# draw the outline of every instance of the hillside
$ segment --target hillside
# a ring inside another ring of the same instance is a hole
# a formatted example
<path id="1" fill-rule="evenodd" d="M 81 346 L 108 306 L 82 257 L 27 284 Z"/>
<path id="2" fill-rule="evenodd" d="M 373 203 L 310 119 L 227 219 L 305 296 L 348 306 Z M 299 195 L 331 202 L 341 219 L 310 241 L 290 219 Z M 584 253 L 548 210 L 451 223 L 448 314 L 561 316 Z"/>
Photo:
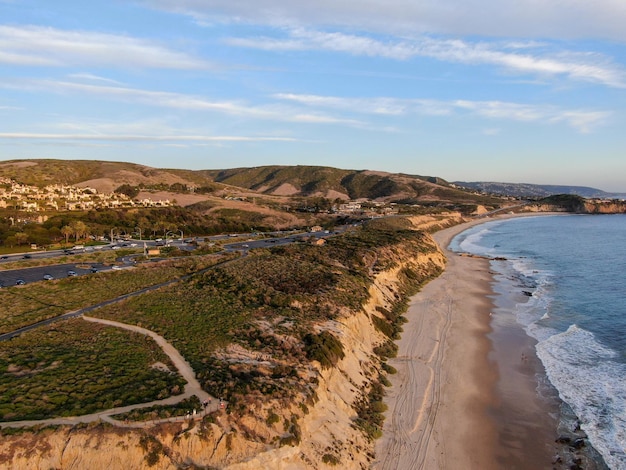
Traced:
<path id="1" fill-rule="evenodd" d="M 445 257 L 426 230 L 461 222 L 459 215 L 446 217 L 396 218 L 375 220 L 330 240 L 324 245 L 297 244 L 258 251 L 229 263 L 219 263 L 175 285 L 100 308 L 93 316 L 157 331 L 175 346 L 192 367 L 203 389 L 215 397 L 223 397 L 228 407 L 184 422 L 141 425 L 159 411 L 176 412 L 173 406 L 126 418 L 127 427 L 98 423 L 1 430 L 0 459 L 15 469 L 50 468 L 80 469 L 207 468 L 253 469 L 266 468 L 324 468 L 369 469 L 374 458 L 374 439 L 380 435 L 383 418 L 382 400 L 393 369 L 385 361 L 396 354 L 393 342 L 400 332 L 408 297 L 444 269 Z M 77 345 L 83 345 L 94 357 L 81 363 L 94 387 L 92 394 L 99 396 L 112 384 L 129 380 L 119 362 L 137 360 L 148 343 L 123 337 L 128 333 L 102 330 L 102 326 L 78 319 L 23 335 L 18 340 L 1 344 L 0 353 L 12 361 L 11 375 L 5 376 L 5 385 L 18 390 L 6 398 L 6 422 L 43 413 L 53 416 L 63 415 L 66 408 L 74 409 L 40 370 L 19 375 L 36 357 L 45 356 L 38 367 L 53 370 L 54 375 L 69 374 L 62 392 L 71 396 L 79 388 L 83 402 L 86 391 L 76 384 L 76 368 L 64 363 L 81 360 Z M 134 347 L 135 354 L 116 355 L 94 368 L 97 346 L 107 349 L 112 341 Z M 61 280 L 41 285 L 40 290 L 70 286 L 73 280 Z M 132 402 L 136 393 L 130 385 L 123 390 L 132 397 L 120 397 Z M 30 409 L 30 395 L 46 396 Z M 93 406 L 104 409 L 114 405 L 103 400 Z M 146 365 L 158 359 L 146 354 Z"/>
<path id="2" fill-rule="evenodd" d="M 123 184 L 151 191 L 167 191 L 171 194 L 195 194 L 192 198 L 183 199 L 191 204 L 206 200 L 198 194 L 211 194 L 220 196 L 227 192 L 278 197 L 321 197 L 333 200 L 366 199 L 376 201 L 410 204 L 435 202 L 461 204 L 499 205 L 501 201 L 495 198 L 479 196 L 455 188 L 440 178 L 362 170 L 345 170 L 328 167 L 306 166 L 269 166 L 215 170 L 159 169 L 131 163 L 82 160 L 14 160 L 0 163 L 0 177 L 10 178 L 21 183 L 40 187 L 55 183 L 94 188 L 101 192 L 111 192 Z M 184 198 L 173 196 L 178 200 Z"/>

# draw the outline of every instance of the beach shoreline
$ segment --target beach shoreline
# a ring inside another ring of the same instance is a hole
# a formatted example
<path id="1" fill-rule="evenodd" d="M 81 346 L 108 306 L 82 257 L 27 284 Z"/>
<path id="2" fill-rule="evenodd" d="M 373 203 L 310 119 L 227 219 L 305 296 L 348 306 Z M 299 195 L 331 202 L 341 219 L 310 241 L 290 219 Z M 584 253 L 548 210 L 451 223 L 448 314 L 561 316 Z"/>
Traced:
<path id="1" fill-rule="evenodd" d="M 537 377 L 541 376 L 543 367 L 535 353 L 533 339 L 526 335 L 521 326 L 502 316 L 494 303 L 494 280 L 489 259 L 462 255 L 447 250 L 452 238 L 471 227 L 485 222 L 519 216 L 508 214 L 491 218 L 478 219 L 437 232 L 432 236 L 447 256 L 447 267 L 440 277 L 430 282 L 412 299 L 405 315 L 408 320 L 398 344 L 398 356 L 388 362 L 399 372 L 390 376 L 392 385 L 385 400 L 388 407 L 382 438 L 377 442 L 374 468 L 379 470 L 476 468 L 487 470 L 505 468 L 527 469 L 550 468 L 557 462 L 555 442 L 560 404 L 559 396 L 537 397 Z"/>

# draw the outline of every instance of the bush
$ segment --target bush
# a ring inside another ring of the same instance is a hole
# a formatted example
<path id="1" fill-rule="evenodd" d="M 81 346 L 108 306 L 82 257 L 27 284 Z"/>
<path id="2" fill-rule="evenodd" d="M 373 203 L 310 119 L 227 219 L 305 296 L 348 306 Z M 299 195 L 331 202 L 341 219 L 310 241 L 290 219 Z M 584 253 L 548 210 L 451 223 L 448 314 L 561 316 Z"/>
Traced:
<path id="1" fill-rule="evenodd" d="M 340 461 L 337 457 L 331 454 L 324 454 L 322 458 L 322 460 L 325 464 L 333 466 L 339 465 Z"/>
<path id="2" fill-rule="evenodd" d="M 384 359 L 396 357 L 398 349 L 398 347 L 392 340 L 388 340 L 384 343 L 374 348 L 374 353 Z"/>
<path id="3" fill-rule="evenodd" d="M 305 350 L 306 355 L 309 360 L 317 360 L 323 368 L 328 368 L 336 365 L 339 360 L 343 359 L 345 355 L 341 341 L 328 331 L 324 331 L 318 334 L 309 333 L 304 336 Z"/>
<path id="4" fill-rule="evenodd" d="M 266 420 L 267 425 L 270 426 L 280 421 L 280 416 L 273 412 L 271 412 L 268 416 Z"/>

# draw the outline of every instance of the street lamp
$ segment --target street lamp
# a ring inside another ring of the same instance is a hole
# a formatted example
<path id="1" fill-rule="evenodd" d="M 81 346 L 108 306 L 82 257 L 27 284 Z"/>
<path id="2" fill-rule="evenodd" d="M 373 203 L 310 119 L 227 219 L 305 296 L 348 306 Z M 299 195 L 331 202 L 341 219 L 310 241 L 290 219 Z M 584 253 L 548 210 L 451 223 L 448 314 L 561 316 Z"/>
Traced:
<path id="1" fill-rule="evenodd" d="M 165 236 L 166 246 L 167 244 L 168 235 L 173 235 L 176 233 L 173 231 L 169 231 L 167 232 L 166 232 Z M 181 240 L 182 242 L 184 235 L 182 230 L 176 230 L 180 233 Z"/>
<path id="2" fill-rule="evenodd" d="M 142 237 L 142 233 L 140 232 L 142 232 L 141 228 L 137 226 L 137 227 L 134 228 L 139 232 L 139 241 L 141 241 Z"/>

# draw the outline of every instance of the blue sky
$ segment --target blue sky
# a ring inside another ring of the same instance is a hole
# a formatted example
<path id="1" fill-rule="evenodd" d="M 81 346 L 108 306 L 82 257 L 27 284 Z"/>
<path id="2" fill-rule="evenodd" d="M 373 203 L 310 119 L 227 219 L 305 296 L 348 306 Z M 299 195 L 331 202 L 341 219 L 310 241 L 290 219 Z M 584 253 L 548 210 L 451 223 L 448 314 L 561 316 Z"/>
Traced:
<path id="1" fill-rule="evenodd" d="M 133 162 L 163 168 L 215 169 L 269 165 L 321 165 L 349 169 L 365 169 L 442 177 L 450 181 L 494 181 L 593 186 L 607 191 L 626 192 L 626 3 L 622 0 L 347 0 L 134 0 L 82 1 L 0 0 L 0 159 L 27 158 L 97 159 Z"/>

